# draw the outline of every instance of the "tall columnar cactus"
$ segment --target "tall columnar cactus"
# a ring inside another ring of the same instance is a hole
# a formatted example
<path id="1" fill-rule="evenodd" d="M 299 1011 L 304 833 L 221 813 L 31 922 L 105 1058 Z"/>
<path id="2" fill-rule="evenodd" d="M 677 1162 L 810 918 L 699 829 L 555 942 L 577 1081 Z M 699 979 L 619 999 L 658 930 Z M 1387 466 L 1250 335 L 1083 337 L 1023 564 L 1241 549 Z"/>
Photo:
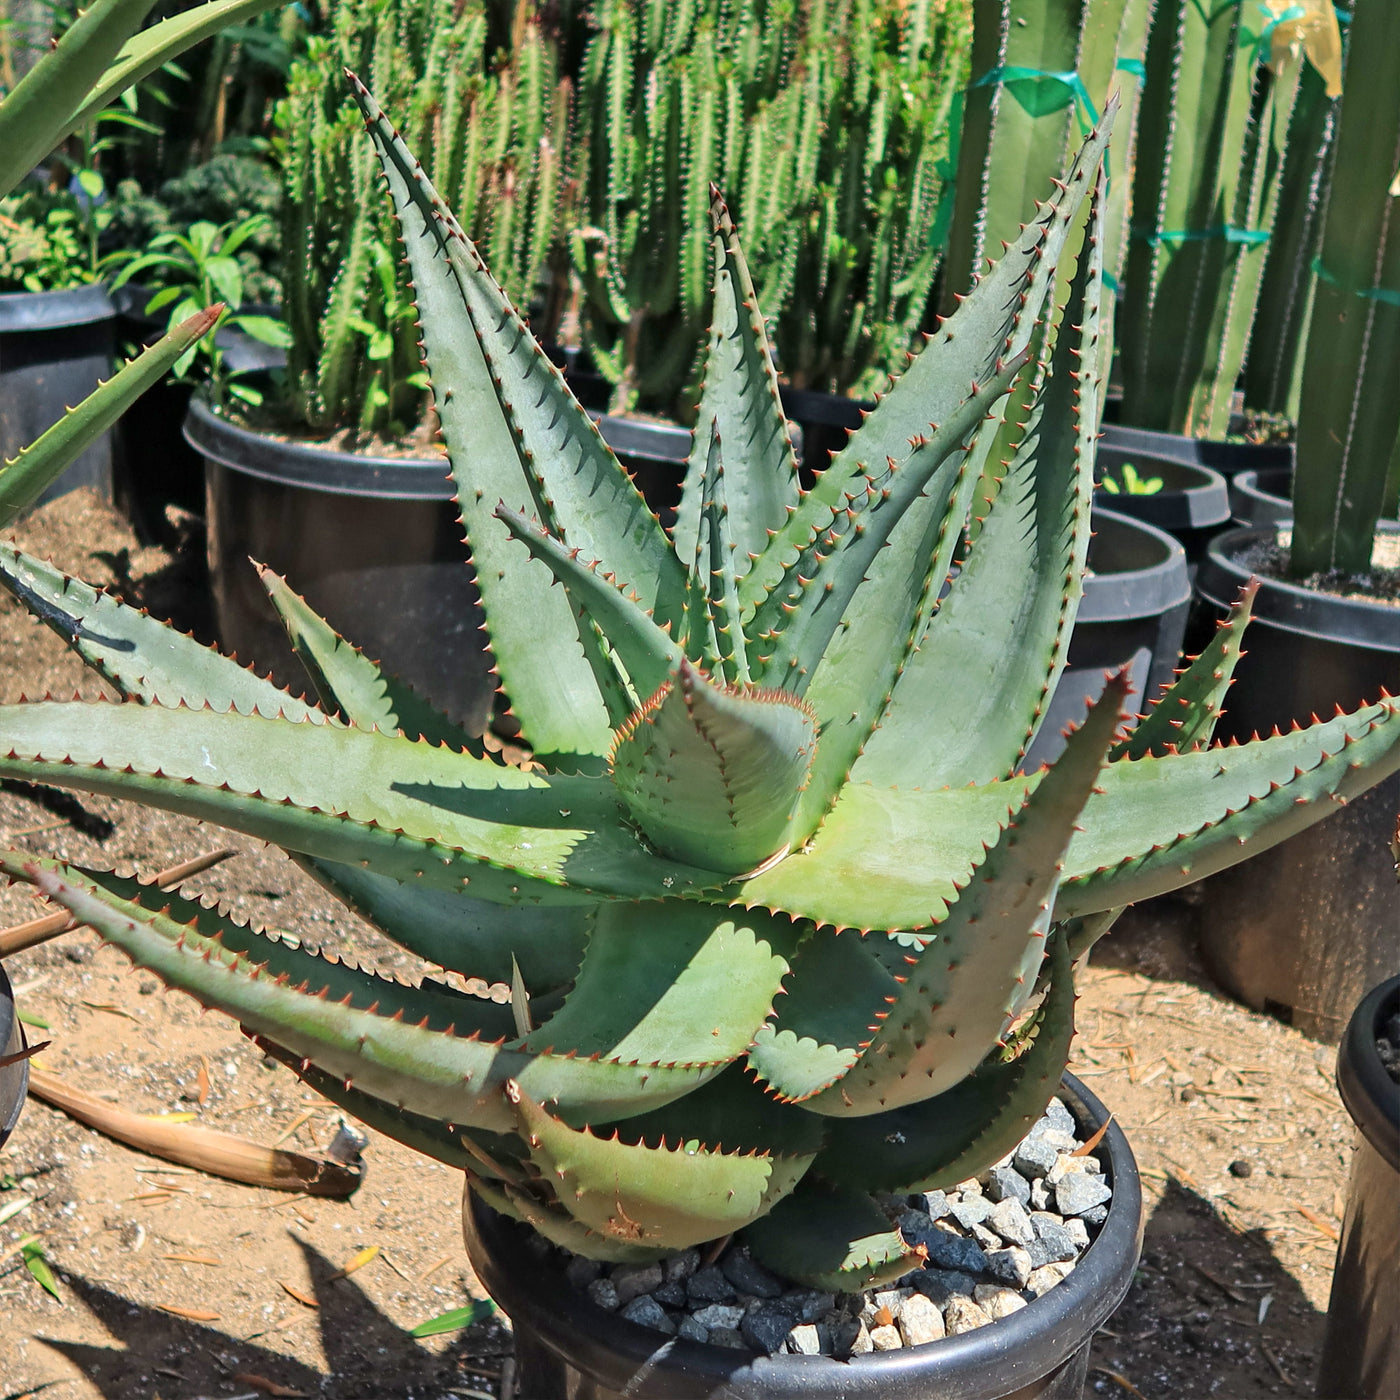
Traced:
<path id="1" fill-rule="evenodd" d="M 1326 79 L 1309 64 L 1301 73 L 1298 95 L 1289 128 L 1275 224 L 1269 244 L 1244 370 L 1244 400 L 1247 408 L 1285 416 L 1296 422 L 1299 413 L 1303 358 L 1315 287 L 1312 263 L 1319 253 L 1333 157 L 1338 102 Z"/>
<path id="2" fill-rule="evenodd" d="M 287 319 L 290 325 L 289 380 L 292 417 L 315 432 L 346 430 L 361 436 L 409 431 L 419 424 L 428 404 L 410 293 L 396 254 L 393 221 L 380 196 L 378 166 L 342 77 L 346 66 L 362 70 L 405 117 L 405 128 L 423 154 L 428 169 L 460 209 L 463 223 L 489 252 L 512 296 L 528 302 L 565 228 L 571 88 L 559 74 L 557 46 L 530 0 L 518 0 L 509 45 L 499 55 L 493 50 L 484 0 L 348 0 L 331 11 L 331 29 L 309 41 L 308 53 L 289 74 L 289 92 L 278 113 L 284 194 L 282 221 Z"/>
<path id="3" fill-rule="evenodd" d="M 359 93 L 404 232 L 436 396 L 502 685 L 535 756 L 529 768 L 506 766 L 339 638 L 275 576 L 266 583 L 322 698 L 315 707 L 14 548 L 0 554 L 7 583 L 125 695 L 126 703 L 35 703 L 0 708 L 0 774 L 139 798 L 277 840 L 385 931 L 435 966 L 514 986 L 506 1007 L 430 976 L 414 987 L 333 961 L 139 882 L 12 850 L 0 862 L 175 985 L 218 1007 L 335 1101 L 464 1172 L 481 1198 L 585 1255 L 634 1261 L 743 1230 L 756 1257 L 813 1287 L 852 1288 L 905 1273 L 919 1258 L 869 1193 L 958 1181 L 1009 1150 L 1041 1110 L 1063 1071 L 1072 1031 L 1072 962 L 1123 903 L 1172 888 L 1288 836 L 1400 764 L 1400 702 L 1389 699 L 1286 735 L 1226 748 L 1208 746 L 1248 611 L 1247 601 L 1136 729 L 1120 732 L 1127 680 L 1115 676 L 1051 768 L 1017 771 L 1063 663 L 1085 572 L 1097 416 L 1104 130 L 1096 130 L 1047 203 L 805 493 L 799 487 L 753 284 L 725 205 L 712 195 L 713 314 L 698 424 L 674 532 L 652 516 L 374 100 Z M 1063 254 L 1086 199 L 1093 209 L 1062 316 L 1045 323 Z M 1009 390 L 1027 421 L 1002 419 Z"/>
<path id="4" fill-rule="evenodd" d="M 964 69 L 966 0 L 908 6 L 893 0 L 834 0 L 795 7 L 766 0 L 676 6 L 661 0 L 603 0 L 580 77 L 579 118 L 584 209 L 573 237 L 574 263 L 583 285 L 582 326 L 585 343 L 615 388 L 614 408 L 638 406 L 690 416 L 704 357 L 708 286 L 708 193 L 711 183 L 727 188 L 744 223 L 755 284 L 774 331 L 782 370 L 798 386 L 868 392 L 903 359 L 923 312 L 938 260 L 935 237 L 948 112 Z"/>
<path id="5" fill-rule="evenodd" d="M 988 262 L 1000 255 L 1003 242 L 1013 241 L 1046 185 L 1061 169 L 1104 104 L 1111 85 L 1122 90 L 1121 110 L 1111 153 L 1104 259 L 1112 290 L 1121 276 L 1127 226 L 1136 112 L 1152 0 L 975 0 L 972 75 L 963 102 L 955 203 L 943 287 L 944 312 L 950 311 Z"/>
<path id="6" fill-rule="evenodd" d="M 1370 567 L 1377 518 L 1400 489 L 1400 237 L 1400 84 L 1396 84 L 1396 56 L 1400 51 L 1400 8 L 1383 0 L 1357 0 L 1351 29 L 1335 159 L 1306 348 L 1298 426 L 1291 570 L 1300 578 L 1322 569 L 1362 574 Z"/>
<path id="7" fill-rule="evenodd" d="M 1199 0 L 1157 0 L 1149 41 L 1140 110 L 1133 202 L 1134 227 L 1118 324 L 1124 381 L 1123 422 L 1138 426 L 1199 436 L 1224 436 L 1256 304 L 1265 251 L 1275 215 L 1285 139 L 1302 59 L 1285 54 L 1274 70 L 1263 62 L 1272 56 L 1271 27 L 1284 7 L 1275 3 L 1203 3 Z"/>

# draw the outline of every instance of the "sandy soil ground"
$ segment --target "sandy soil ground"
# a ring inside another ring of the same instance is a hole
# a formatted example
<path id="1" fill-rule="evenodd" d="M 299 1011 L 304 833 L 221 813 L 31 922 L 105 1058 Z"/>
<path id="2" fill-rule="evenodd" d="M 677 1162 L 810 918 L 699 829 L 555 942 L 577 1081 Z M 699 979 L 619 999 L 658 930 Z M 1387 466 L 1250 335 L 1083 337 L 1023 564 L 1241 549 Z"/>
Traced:
<path id="1" fill-rule="evenodd" d="M 447 1397 L 497 1394 L 512 1343 L 500 1316 L 457 1333 L 419 1341 L 410 1328 L 482 1296 L 459 1241 L 460 1183 L 455 1174 L 371 1133 L 365 1185 L 346 1202 L 290 1196 L 173 1168 L 119 1145 L 32 1098 L 14 1137 L 0 1153 L 0 1210 L 24 1196 L 32 1203 L 0 1226 L 0 1400 L 42 1395 L 48 1400 L 191 1400 L 203 1396 Z M 1143 1260 L 1128 1301 L 1095 1341 L 1088 1394 L 1166 1400 L 1311 1394 L 1353 1136 L 1332 1081 L 1334 1054 L 1274 1021 L 1241 1010 L 1209 987 L 1194 956 L 1202 911 L 1170 899 L 1133 911 L 1102 945 L 1084 975 L 1074 1069 L 1113 1109 L 1138 1154 L 1149 1204 Z M 65 1081 L 136 1113 L 194 1112 L 199 1122 L 269 1144 L 314 1149 L 334 1136 L 339 1114 L 217 1017 L 207 1016 L 80 930 L 6 961 L 34 1037 L 52 1040 L 38 1062 Z M 0 833 L 8 842 L 94 864 L 151 872 L 228 843 L 241 853 L 185 886 L 309 942 L 406 973 L 410 961 L 331 900 L 279 853 L 237 836 L 97 797 L 71 801 L 20 784 L 0 790 Z M 140 546 L 120 519 L 92 500 L 72 496 L 35 514 L 17 531 L 23 546 L 153 609 L 198 627 L 197 537 L 181 552 Z M 7 597 L 0 601 L 0 702 L 43 693 L 98 695 L 101 690 L 49 631 L 29 621 Z M 36 1232 L 57 1279 L 57 1298 L 41 1289 L 12 1246 Z M 0 928 L 34 916 L 35 900 L 16 889 L 0 893 Z M 347 1276 L 338 1275 L 373 1246 L 379 1252 Z"/>

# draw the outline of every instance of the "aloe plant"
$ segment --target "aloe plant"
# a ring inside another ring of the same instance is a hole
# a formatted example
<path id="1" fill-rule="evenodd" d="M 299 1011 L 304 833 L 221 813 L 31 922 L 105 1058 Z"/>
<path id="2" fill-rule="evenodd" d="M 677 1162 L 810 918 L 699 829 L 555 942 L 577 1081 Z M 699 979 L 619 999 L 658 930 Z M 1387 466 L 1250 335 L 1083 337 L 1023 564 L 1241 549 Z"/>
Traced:
<path id="1" fill-rule="evenodd" d="M 1285 140 L 1299 79 L 1301 57 L 1272 45 L 1274 27 L 1288 11 L 1279 0 L 1248 4 L 1197 0 L 1157 0 L 1149 37 L 1140 109 L 1133 197 L 1134 223 L 1117 332 L 1124 379 L 1123 423 L 1200 437 L 1224 437 L 1257 301 L 1265 253 L 1277 208 Z"/>
<path id="2" fill-rule="evenodd" d="M 264 581 L 320 696 L 314 706 L 14 548 L 0 553 L 7 584 L 122 693 L 126 703 L 32 703 L 0 708 L 0 775 L 123 795 L 276 840 L 327 885 L 430 965 L 512 986 L 505 1006 L 428 976 L 414 987 L 339 963 L 141 882 L 12 850 L 0 867 L 57 901 L 170 983 L 233 1015 L 259 1043 L 363 1120 L 464 1171 L 480 1197 L 567 1247 L 602 1259 L 639 1260 L 743 1230 L 753 1254 L 789 1277 L 843 1290 L 904 1274 L 919 1258 L 869 1194 L 959 1181 L 1009 1150 L 1044 1107 L 1064 1068 L 1072 1032 L 1072 964 L 1126 902 L 1170 889 L 1286 837 L 1400 765 L 1400 703 L 1390 699 L 1292 733 L 1230 748 L 1208 746 L 1248 614 L 1248 599 L 1146 718 L 1124 734 L 1126 677 L 1114 676 L 1051 768 L 1019 770 L 1063 661 L 1086 566 L 1097 415 L 1105 126 L 1097 129 L 1037 215 L 806 492 L 799 489 L 763 322 L 735 227 L 717 193 L 711 200 L 714 304 L 698 423 L 674 532 L 661 528 L 367 90 L 356 88 L 402 224 L 435 394 L 501 682 L 534 758 L 506 765 L 340 638 L 276 575 Z M 1061 317 L 1049 297 L 1086 199 L 1091 215 Z"/>
<path id="3" fill-rule="evenodd" d="M 1333 570 L 1360 575 L 1370 569 L 1377 519 L 1400 492 L 1400 294 L 1400 94 L 1394 82 L 1394 56 L 1400 49 L 1400 9 L 1381 0 L 1358 0 L 1353 12 L 1335 158 L 1306 345 L 1299 413 L 1290 571 L 1297 577 Z"/>

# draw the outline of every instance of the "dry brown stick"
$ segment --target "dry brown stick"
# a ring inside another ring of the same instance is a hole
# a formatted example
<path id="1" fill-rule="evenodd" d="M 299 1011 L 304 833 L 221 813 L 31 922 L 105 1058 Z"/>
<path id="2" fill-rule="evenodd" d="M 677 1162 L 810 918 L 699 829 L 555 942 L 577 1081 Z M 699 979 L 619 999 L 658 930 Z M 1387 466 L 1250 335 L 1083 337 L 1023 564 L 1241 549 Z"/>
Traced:
<path id="1" fill-rule="evenodd" d="M 0 959 L 36 946 L 82 925 L 76 923 L 70 913 L 64 910 L 25 922 L 0 931 Z M 152 883 L 161 888 L 169 888 L 238 854 L 236 848 L 223 848 L 178 864 L 158 873 Z"/>
<path id="2" fill-rule="evenodd" d="M 364 1170 L 321 1156 L 270 1148 L 249 1140 L 197 1125 L 162 1122 L 121 1110 L 30 1065 L 29 1092 L 89 1126 L 142 1152 L 214 1175 L 260 1187 L 339 1198 L 347 1197 L 360 1185 Z"/>

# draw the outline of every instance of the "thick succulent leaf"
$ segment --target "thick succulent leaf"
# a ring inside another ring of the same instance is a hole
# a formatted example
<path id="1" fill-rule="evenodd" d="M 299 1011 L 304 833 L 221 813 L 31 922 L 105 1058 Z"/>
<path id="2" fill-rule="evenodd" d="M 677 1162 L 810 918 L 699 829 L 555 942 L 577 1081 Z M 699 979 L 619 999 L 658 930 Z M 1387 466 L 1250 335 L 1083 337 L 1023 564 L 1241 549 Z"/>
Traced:
<path id="1" fill-rule="evenodd" d="M 542 1176 L 549 1181 L 560 1204 L 583 1225 L 608 1238 L 632 1244 L 683 1249 L 726 1235 L 751 1223 L 792 1191 L 814 1159 L 815 1151 L 793 1157 L 758 1151 L 722 1151 L 685 1139 L 653 1146 L 570 1128 L 512 1085 L 507 1087 L 532 1159 Z"/>
<path id="2" fill-rule="evenodd" d="M 893 1001 L 876 1012 L 876 1029 L 853 1067 L 836 1084 L 805 1103 L 810 1111 L 837 1116 L 865 1116 L 935 1097 L 965 1078 L 1002 1039 L 1035 983 L 1058 879 L 1073 831 L 1116 731 L 1129 682 L 1121 672 L 1111 680 L 1061 755 L 1011 817 L 950 908 L 936 935 L 911 962 Z"/>
<path id="3" fill-rule="evenodd" d="M 559 1010 L 531 1033 L 524 1043 L 532 1052 L 564 1051 L 646 1063 L 713 1065 L 732 1062 L 745 1052 L 768 1015 L 805 928 L 782 917 L 672 901 L 661 903 L 609 903 L 598 908 L 576 983 Z"/>
<path id="4" fill-rule="evenodd" d="M 388 733 L 401 732 L 411 739 L 420 738 L 480 757 L 483 752 L 479 738 L 468 734 L 415 692 L 407 683 L 389 674 L 344 639 L 287 584 L 284 578 L 265 566 L 258 566 L 259 576 L 286 629 L 292 648 L 308 674 L 325 710 L 362 729 L 378 728 Z"/>
<path id="5" fill-rule="evenodd" d="M 909 1244 L 876 1203 L 862 1190 L 809 1179 L 743 1233 L 753 1258 L 780 1275 L 821 1291 L 854 1292 L 894 1281 L 919 1266 L 927 1252 Z"/>
<path id="6" fill-rule="evenodd" d="M 1167 755 L 1172 752 L 1202 748 L 1210 742 L 1239 658 L 1243 653 L 1242 642 L 1259 584 L 1254 578 L 1247 583 L 1206 647 L 1161 695 L 1152 701 L 1152 708 L 1110 754 L 1112 759 Z"/>
<path id="7" fill-rule="evenodd" d="M 544 1238 L 576 1254 L 604 1262 L 627 1264 L 649 1263 L 670 1252 L 667 1248 L 641 1246 L 602 1236 L 575 1219 L 555 1202 L 545 1203 L 529 1190 L 514 1188 L 505 1183 L 487 1183 L 474 1173 L 468 1180 L 468 1188 L 476 1193 L 488 1206 L 502 1214 L 528 1225 Z"/>
<path id="8" fill-rule="evenodd" d="M 1148 898 L 1219 871 L 1302 830 L 1400 768 L 1400 700 L 1391 699 L 1294 732 L 1244 744 L 1110 764 L 1101 777 L 1102 792 L 1085 807 L 1082 832 L 1075 839 L 1056 909 L 1061 917 L 1087 914 Z"/>
<path id="9" fill-rule="evenodd" d="M 842 624 L 847 607 L 902 516 L 922 501 L 921 514 L 942 517 L 958 483 L 965 445 L 1024 369 L 1027 355 L 997 362 L 986 382 L 973 385 L 965 400 L 941 423 L 930 423 L 898 461 L 892 454 L 854 480 L 826 528 L 801 550 L 781 581 L 769 593 L 746 628 L 758 657 L 757 675 L 764 683 L 804 692 L 836 629 Z M 920 561 L 920 578 L 927 571 L 926 561 Z"/>
<path id="10" fill-rule="evenodd" d="M 224 309 L 216 305 L 185 320 L 147 348 L 52 425 L 40 437 L 0 465 L 0 529 L 8 525 L 43 493 L 91 443 L 105 433 L 146 390 L 163 379 L 179 357 L 213 327 Z"/>
<path id="11" fill-rule="evenodd" d="M 1091 198 L 1090 224 L 1052 351 L 1043 370 L 1021 443 L 1009 467 L 989 462 L 979 493 L 989 505 L 961 570 L 894 686 L 891 701 L 852 772 L 857 781 L 931 787 L 980 782 L 1009 775 L 1031 742 L 1063 667 L 1080 598 L 1089 539 L 1095 437 L 1098 425 L 1099 316 L 1102 285 L 1102 180 Z"/>
<path id="12" fill-rule="evenodd" d="M 296 723 L 237 714 L 121 704 L 64 704 L 50 702 L 0 708 L 0 775 L 129 797 L 248 832 L 305 855 L 341 862 L 365 862 L 379 874 L 505 903 L 590 904 L 594 896 L 663 897 L 721 881 L 719 877 L 655 855 L 628 828 L 607 778 L 547 777 L 396 736 L 340 727 L 315 713 Z"/>
<path id="13" fill-rule="evenodd" d="M 1055 279 L 1055 270 L 1069 234 L 1077 225 L 1079 207 L 1094 185 L 1118 103 L 1111 96 L 1101 121 L 1082 146 L 1066 178 L 1013 245 L 942 326 L 831 463 L 743 581 L 745 607 L 753 607 L 778 583 L 790 562 L 826 525 L 870 464 L 883 462 L 890 455 L 904 456 L 907 443 L 927 433 L 931 423 L 943 423 L 965 399 L 970 385 L 990 379 L 998 361 L 1010 361 L 1026 349 Z"/>
<path id="14" fill-rule="evenodd" d="M 524 515 L 536 514 L 555 537 L 595 560 L 655 613 L 659 624 L 679 623 L 685 576 L 659 524 L 485 267 L 479 255 L 363 85 L 350 79 L 383 167 L 403 231 L 441 427 L 448 447 L 501 683 L 530 745 L 540 754 L 605 754 L 611 730 L 603 698 L 581 645 L 568 599 L 544 568 L 522 566 L 520 547 L 494 513 L 499 502 Z"/>
<path id="15" fill-rule="evenodd" d="M 489 1133 L 412 1113 L 368 1094 L 296 1056 L 263 1036 L 253 1035 L 253 1042 L 266 1054 L 286 1065 L 307 1086 L 369 1127 L 429 1157 L 457 1169 L 468 1169 L 495 1179 L 525 1181 L 525 1144 L 513 1135 Z"/>
<path id="16" fill-rule="evenodd" d="M 203 706 L 298 720 L 313 714 L 313 707 L 188 636 L 8 544 L 0 543 L 0 581 L 32 614 L 50 627 L 86 662 L 126 697 L 167 706 Z"/>
<path id="17" fill-rule="evenodd" d="M 1271 846 L 1329 814 L 1336 798 L 1347 800 L 1400 768 L 1400 700 L 1390 699 L 1300 731 L 1242 745 L 1107 764 L 1081 818 L 1082 829 L 1071 843 L 1056 905 L 1057 918 L 1093 913 L 1174 889 Z M 759 905 L 837 927 L 921 930 L 937 923 L 1009 808 L 1037 777 L 1018 777 L 1005 782 L 931 792 L 848 784 L 822 829 L 803 849 L 739 885 L 730 897 L 746 906 Z"/>
<path id="18" fill-rule="evenodd" d="M 123 899 L 79 871 L 20 852 L 0 852 L 0 872 L 29 882 L 169 984 L 238 1019 L 247 1033 L 265 1038 L 388 1104 L 427 1117 L 498 1133 L 515 1132 L 515 1118 L 502 1090 L 511 1079 L 538 1100 L 553 1102 L 561 1115 L 584 1121 L 621 1118 L 661 1106 L 715 1076 L 724 1065 L 638 1064 L 562 1048 L 558 1054 L 538 1054 L 487 1036 L 497 1029 L 503 1008 L 479 998 L 451 994 L 447 989 L 413 990 L 316 959 L 303 986 L 270 971 L 272 957 L 282 966 L 296 950 L 260 938 L 247 956 L 228 947 L 229 932 L 220 926 L 215 935 Z M 330 985 L 349 992 L 337 1002 L 317 989 Z M 418 1023 L 408 1020 L 421 1001 L 427 1011 Z"/>
<path id="19" fill-rule="evenodd" d="M 715 685 L 683 658 L 670 680 L 619 730 L 612 758 L 613 781 L 629 813 L 658 850 L 682 860 L 733 873 L 753 870 L 787 845 L 795 802 L 807 778 L 817 744 L 816 719 L 806 705 L 784 692 L 731 689 Z"/>
<path id="20" fill-rule="evenodd" d="M 732 685 L 749 685 L 750 671 L 738 597 L 736 570 L 741 567 L 731 529 L 734 522 L 730 515 L 720 433 L 717 422 L 712 428 L 704 475 L 700 487 L 700 528 L 696 539 L 694 563 L 689 580 L 686 631 L 686 656 L 703 665 Z"/>
<path id="21" fill-rule="evenodd" d="M 682 654 L 679 644 L 658 626 L 641 606 L 624 592 L 613 577 L 601 574 L 596 560 L 585 560 L 578 550 L 564 546 L 537 523 L 500 506 L 495 513 L 511 533 L 561 583 L 574 608 L 586 614 L 596 624 L 627 673 L 636 697 L 646 697 L 660 687 Z"/>
<path id="22" fill-rule="evenodd" d="M 68 130 L 75 131 L 96 118 L 123 91 L 163 67 L 189 48 L 227 27 L 238 25 L 271 7 L 271 0 L 209 0 L 139 31 L 124 43 L 116 57 L 69 120 Z"/>
<path id="23" fill-rule="evenodd" d="M 715 262 L 714 291 L 704 382 L 674 536 L 679 560 L 693 559 L 706 497 L 705 480 L 713 432 L 726 442 L 730 464 L 726 486 L 735 551 L 732 570 L 739 579 L 768 544 L 768 532 L 784 526 L 789 508 L 798 504 L 796 463 L 780 403 L 771 349 L 749 270 L 729 212 L 717 189 L 710 187 L 710 212 Z"/>
<path id="24" fill-rule="evenodd" d="M 302 858 L 305 869 L 363 917 L 411 952 L 444 968 L 493 983 L 510 982 L 514 957 L 528 988 L 535 994 L 571 982 L 578 971 L 592 914 L 590 905 L 553 907 L 507 906 L 451 891 L 391 879 L 356 865 Z"/>
<path id="25" fill-rule="evenodd" d="M 751 1070 L 783 1101 L 801 1103 L 836 1081 L 854 1065 L 876 1029 L 878 1015 L 899 992 L 900 986 L 873 949 L 880 935 L 863 936 L 851 930 L 838 935 L 825 930 L 808 939 L 794 960 L 792 973 L 772 1017 L 759 1031 L 746 1059 Z"/>
<path id="26" fill-rule="evenodd" d="M 1013 1059 L 992 1058 L 959 1084 L 936 1097 L 874 1116 L 830 1121 L 827 1141 L 814 1170 L 834 1181 L 873 1190 L 908 1192 L 939 1189 L 978 1174 L 1014 1148 L 1041 1114 L 1062 1078 L 1072 1042 L 1074 997 L 1070 953 L 1063 938 L 1055 938 L 1048 953 L 1053 972 L 1043 1003 L 1037 1011 L 1033 1037 Z"/>

